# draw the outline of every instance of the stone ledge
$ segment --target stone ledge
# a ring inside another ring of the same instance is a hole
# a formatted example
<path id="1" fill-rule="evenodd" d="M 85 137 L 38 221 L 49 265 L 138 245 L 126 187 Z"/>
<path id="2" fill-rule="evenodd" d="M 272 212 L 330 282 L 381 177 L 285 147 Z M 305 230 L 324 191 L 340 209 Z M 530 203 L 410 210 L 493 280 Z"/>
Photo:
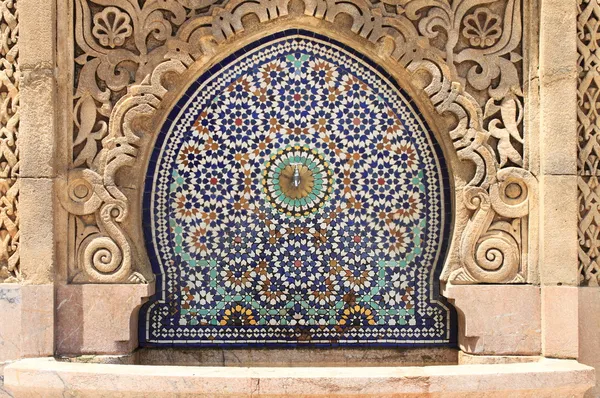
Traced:
<path id="1" fill-rule="evenodd" d="M 444 347 L 410 348 L 387 348 L 379 347 L 370 349 L 346 347 L 317 348 L 303 347 L 288 348 L 240 347 L 219 348 L 215 347 L 195 348 L 141 348 L 128 355 L 101 355 L 59 356 L 56 360 L 66 362 L 104 364 L 120 364 L 161 366 L 270 367 L 374 367 L 443 366 L 459 364 L 459 352 L 456 348 Z M 534 357 L 536 362 L 540 357 Z M 509 362 L 503 358 L 504 363 Z"/>
<path id="2" fill-rule="evenodd" d="M 543 359 L 538 362 L 517 364 L 439 366 L 423 367 L 281 368 L 201 367 L 121 365 L 63 363 L 50 358 L 22 360 L 5 367 L 5 388 L 17 397 L 59 397 L 66 396 L 89 397 L 165 397 L 169 396 L 218 398 L 223 397 L 307 397 L 457 397 L 582 397 L 585 392 L 594 385 L 594 369 L 572 360 Z"/>

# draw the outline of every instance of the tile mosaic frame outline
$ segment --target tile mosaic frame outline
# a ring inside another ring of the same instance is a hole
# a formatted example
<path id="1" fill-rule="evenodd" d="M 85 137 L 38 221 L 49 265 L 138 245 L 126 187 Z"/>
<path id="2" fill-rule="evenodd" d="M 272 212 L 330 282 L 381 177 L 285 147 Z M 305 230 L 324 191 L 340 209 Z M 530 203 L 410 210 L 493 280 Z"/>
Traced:
<path id="1" fill-rule="evenodd" d="M 429 276 L 428 298 L 431 304 L 437 303 L 446 308 L 447 336 L 443 339 L 405 340 L 401 342 L 317 342 L 296 340 L 285 342 L 264 341 L 242 342 L 226 341 L 212 342 L 200 341 L 196 339 L 151 339 L 149 335 L 151 329 L 150 310 L 156 305 L 169 302 L 166 297 L 168 287 L 177 286 L 177 282 L 162 273 L 153 243 L 153 224 L 148 222 L 153 207 L 149 193 L 153 191 L 155 173 L 149 171 L 146 176 L 144 202 L 144 230 L 146 238 L 146 246 L 156 279 L 156 294 L 140 309 L 139 328 L 139 344 L 148 347 L 182 346 L 189 347 L 207 347 L 211 346 L 232 347 L 246 347 L 250 346 L 273 347 L 340 347 L 344 346 L 361 347 L 416 347 L 455 346 L 457 341 L 457 315 L 455 310 L 441 294 L 439 287 L 439 278 L 448 252 L 454 218 L 451 190 L 451 181 L 449 177 L 444 155 L 441 147 L 418 106 L 390 73 L 366 55 L 334 39 L 304 29 L 287 29 L 262 38 L 249 44 L 229 55 L 222 61 L 212 66 L 187 87 L 185 92 L 171 109 L 156 140 L 149 170 L 154 170 L 165 138 L 165 129 L 169 129 L 178 120 L 177 116 L 182 110 L 182 103 L 187 102 L 204 83 L 203 79 L 224 70 L 240 56 L 266 44 L 273 45 L 284 40 L 302 37 L 339 48 L 347 52 L 347 56 L 352 56 L 380 75 L 389 86 L 397 91 L 406 101 L 411 111 L 418 119 L 427 133 L 442 179 L 446 181 L 442 185 L 444 189 L 441 195 L 445 211 L 445 218 L 443 222 L 443 240 L 439 243 Z"/>

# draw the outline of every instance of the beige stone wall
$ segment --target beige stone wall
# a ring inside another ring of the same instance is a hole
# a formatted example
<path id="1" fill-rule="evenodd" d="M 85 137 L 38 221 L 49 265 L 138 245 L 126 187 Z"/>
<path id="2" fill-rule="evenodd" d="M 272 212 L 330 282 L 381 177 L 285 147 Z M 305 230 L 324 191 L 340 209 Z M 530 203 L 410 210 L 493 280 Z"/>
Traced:
<path id="1" fill-rule="evenodd" d="M 600 354 L 598 307 L 600 301 L 598 185 L 597 97 L 600 79 L 597 66 L 596 39 L 600 8 L 598 0 L 540 0 L 454 1 L 466 6 L 451 8 L 448 1 L 335 2 L 290 0 L 250 2 L 231 0 L 207 9 L 212 1 L 46 0 L 0 0 L 2 105 L 0 113 L 0 280 L 0 333 L 0 364 L 24 357 L 90 353 L 125 354 L 136 348 L 136 310 L 153 291 L 153 278 L 143 244 L 140 204 L 147 161 L 163 118 L 185 87 L 209 67 L 236 49 L 267 34 L 289 27 L 300 27 L 331 36 L 365 53 L 390 71 L 417 102 L 442 145 L 451 168 L 456 215 L 451 250 L 443 272 L 444 292 L 460 313 L 460 350 L 471 354 L 528 355 L 576 359 L 597 367 Z M 99 28 L 117 17 L 123 28 L 110 34 Z M 478 27 L 478 21 L 500 21 L 493 31 Z M 159 12 L 148 12 L 151 3 Z"/>

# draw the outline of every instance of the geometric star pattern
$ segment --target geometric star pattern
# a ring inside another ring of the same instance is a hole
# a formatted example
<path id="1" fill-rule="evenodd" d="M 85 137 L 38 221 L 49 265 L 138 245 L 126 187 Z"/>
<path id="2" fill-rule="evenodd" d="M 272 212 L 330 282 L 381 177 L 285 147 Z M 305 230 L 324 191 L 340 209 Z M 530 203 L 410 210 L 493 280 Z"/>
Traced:
<path id="1" fill-rule="evenodd" d="M 161 131 L 150 164 L 144 202 L 144 223 L 146 240 L 157 282 L 157 294 L 141 311 L 140 341 L 142 345 L 226 346 L 315 345 L 416 345 L 453 343 L 453 314 L 439 295 L 436 274 L 446 253 L 451 211 L 445 165 L 439 147 L 415 106 L 389 75 L 356 52 L 332 40 L 295 30 L 259 41 L 228 58 L 197 80 L 173 109 Z"/>
<path id="2" fill-rule="evenodd" d="M 332 182 L 332 171 L 324 157 L 314 150 L 297 144 L 276 152 L 266 164 L 263 179 L 263 189 L 270 203 L 281 212 L 291 216 L 298 217 L 314 213 L 328 200 L 333 189 Z"/>

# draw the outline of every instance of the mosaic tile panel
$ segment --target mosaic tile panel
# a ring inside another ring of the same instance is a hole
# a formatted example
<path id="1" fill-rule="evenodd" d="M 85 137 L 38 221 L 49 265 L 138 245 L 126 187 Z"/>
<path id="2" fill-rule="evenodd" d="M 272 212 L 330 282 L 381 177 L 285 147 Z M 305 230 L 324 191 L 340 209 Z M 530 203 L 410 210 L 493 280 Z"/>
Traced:
<path id="1" fill-rule="evenodd" d="M 170 114 L 159 137 L 148 172 L 144 208 L 145 237 L 157 279 L 157 294 L 141 311 L 140 339 L 141 345 L 398 345 L 453 344 L 453 313 L 438 294 L 437 275 L 446 252 L 450 223 L 448 181 L 442 155 L 415 106 L 388 74 L 361 55 L 339 43 L 307 32 L 293 31 L 266 38 L 230 56 L 194 82 Z"/>

